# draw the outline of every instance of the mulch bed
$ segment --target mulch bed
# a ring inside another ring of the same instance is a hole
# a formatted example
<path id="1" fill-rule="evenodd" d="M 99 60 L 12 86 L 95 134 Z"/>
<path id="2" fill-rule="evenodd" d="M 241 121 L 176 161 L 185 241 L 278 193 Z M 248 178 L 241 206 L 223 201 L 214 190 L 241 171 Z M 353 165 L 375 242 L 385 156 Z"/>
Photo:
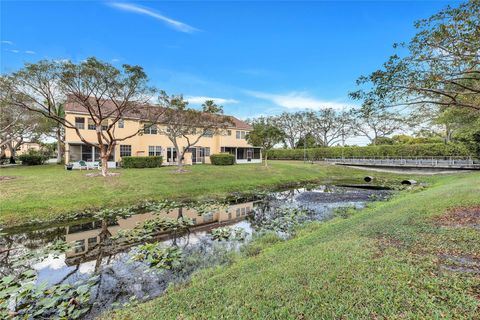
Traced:
<path id="1" fill-rule="evenodd" d="M 434 223 L 440 226 L 451 227 L 471 227 L 480 228 L 480 205 L 475 207 L 460 207 L 452 209 L 443 215 L 434 218 Z"/>
<path id="2" fill-rule="evenodd" d="M 8 176 L 0 176 L 0 182 L 2 181 L 6 181 L 16 179 L 16 177 Z"/>
<path id="3" fill-rule="evenodd" d="M 100 173 L 88 173 L 84 175 L 87 177 L 100 177 L 103 175 Z M 118 176 L 121 174 L 119 173 L 109 173 L 108 172 L 107 177 L 114 176 Z"/>

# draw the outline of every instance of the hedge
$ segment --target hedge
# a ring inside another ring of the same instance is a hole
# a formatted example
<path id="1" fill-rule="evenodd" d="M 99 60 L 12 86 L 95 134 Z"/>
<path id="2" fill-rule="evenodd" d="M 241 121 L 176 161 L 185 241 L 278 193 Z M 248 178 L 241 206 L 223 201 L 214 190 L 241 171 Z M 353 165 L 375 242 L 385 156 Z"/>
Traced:
<path id="1" fill-rule="evenodd" d="M 162 164 L 162 157 L 160 156 L 124 156 L 126 157 L 122 157 L 122 167 L 127 168 L 151 168 L 160 167 Z"/>
<path id="2" fill-rule="evenodd" d="M 43 152 L 31 149 L 26 153 L 19 156 L 18 155 L 18 159 L 22 162 L 22 165 L 40 165 L 44 164 L 47 159 L 48 161 L 48 156 L 44 153 Z"/>
<path id="3" fill-rule="evenodd" d="M 383 145 L 359 147 L 326 147 L 306 149 L 307 159 L 312 160 L 321 160 L 327 158 L 342 158 L 363 157 L 367 158 L 374 157 L 429 157 L 452 156 L 474 156 L 464 144 L 453 144 L 433 143 L 431 144 L 395 145 Z M 304 149 L 274 149 L 269 151 L 268 155 L 269 159 L 286 160 L 304 160 Z"/>
<path id="4" fill-rule="evenodd" d="M 210 155 L 211 164 L 216 165 L 233 165 L 235 162 L 235 156 L 231 154 L 227 153 L 221 153 L 217 154 L 214 154 Z"/>

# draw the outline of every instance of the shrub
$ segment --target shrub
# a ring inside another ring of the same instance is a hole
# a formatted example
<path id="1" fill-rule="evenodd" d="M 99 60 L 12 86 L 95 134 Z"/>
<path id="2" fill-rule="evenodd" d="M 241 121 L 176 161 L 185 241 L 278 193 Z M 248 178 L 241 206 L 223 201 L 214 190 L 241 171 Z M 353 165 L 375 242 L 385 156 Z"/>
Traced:
<path id="1" fill-rule="evenodd" d="M 48 158 L 48 157 L 44 152 L 31 149 L 27 151 L 29 152 L 23 154 L 18 157 L 19 159 L 22 163 L 22 165 L 39 165 L 44 164 L 44 163 Z"/>
<path id="2" fill-rule="evenodd" d="M 325 147 L 306 149 L 307 160 L 321 160 L 327 158 L 339 158 L 343 157 L 347 158 L 358 157 L 427 157 L 450 156 L 473 156 L 472 152 L 463 144 L 454 144 L 433 143 L 429 144 L 380 145 L 360 147 L 356 146 L 352 147 Z M 304 156 L 304 149 L 274 149 L 269 151 L 269 158 L 281 160 L 303 160 Z"/>
<path id="3" fill-rule="evenodd" d="M 214 165 L 233 165 L 235 162 L 235 156 L 231 154 L 227 153 L 221 153 L 217 154 L 212 154 L 210 157 L 211 163 Z"/>
<path id="4" fill-rule="evenodd" d="M 122 157 L 122 167 L 127 168 L 151 168 L 160 167 L 162 164 L 162 157 L 160 156 L 124 156 L 126 157 Z"/>

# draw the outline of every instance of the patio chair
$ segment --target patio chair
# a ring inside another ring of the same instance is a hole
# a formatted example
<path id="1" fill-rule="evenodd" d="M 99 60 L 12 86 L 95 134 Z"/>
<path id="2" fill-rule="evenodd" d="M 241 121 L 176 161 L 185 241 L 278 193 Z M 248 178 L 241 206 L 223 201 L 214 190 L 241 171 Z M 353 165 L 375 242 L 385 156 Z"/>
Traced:
<path id="1" fill-rule="evenodd" d="M 81 160 L 77 163 L 79 163 L 80 169 L 81 170 L 83 169 L 88 170 L 88 167 L 85 161 Z"/>

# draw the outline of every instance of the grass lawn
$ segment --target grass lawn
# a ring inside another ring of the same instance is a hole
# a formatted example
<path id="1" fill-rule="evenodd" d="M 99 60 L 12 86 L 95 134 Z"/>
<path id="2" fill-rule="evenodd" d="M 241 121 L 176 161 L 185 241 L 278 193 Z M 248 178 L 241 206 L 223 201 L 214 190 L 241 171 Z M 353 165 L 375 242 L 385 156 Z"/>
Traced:
<path id="1" fill-rule="evenodd" d="M 480 231 L 467 227 L 441 227 L 432 219 L 452 208 L 480 206 L 480 173 L 467 173 L 432 178 L 433 185 L 423 190 L 405 191 L 387 202 L 376 203 L 347 219 L 338 218 L 325 223 L 314 223 L 306 227 L 292 240 L 266 245 L 268 238 L 256 243 L 230 266 L 207 270 L 196 275 L 190 284 L 169 289 L 166 295 L 157 299 L 106 315 L 105 319 L 383 319 L 480 319 L 480 274 L 448 271 L 447 267 L 455 268 L 457 257 L 465 257 L 480 262 Z M 290 168 L 298 165 L 282 163 L 274 165 L 273 170 L 293 172 Z M 295 174 L 312 175 L 311 170 L 326 171 L 339 169 L 313 167 Z"/>
<path id="2" fill-rule="evenodd" d="M 86 171 L 65 171 L 63 166 L 51 165 L 23 167 L 0 168 L 0 176 L 16 177 L 15 179 L 0 181 L 0 225 L 13 226 L 32 221 L 58 218 L 68 212 L 80 211 L 87 208 L 107 207 L 134 204 L 146 199 L 172 199 L 222 196 L 230 192 L 251 191 L 259 187 L 264 187 L 293 182 L 312 180 L 322 181 L 326 183 L 348 179 L 360 179 L 367 175 L 366 171 L 328 165 L 308 164 L 301 162 L 271 161 L 268 168 L 258 165 L 215 166 L 203 165 L 188 167 L 189 173 L 176 174 L 171 167 L 144 169 L 129 169 L 117 170 L 121 175 L 106 178 L 85 176 Z M 398 175 L 385 173 L 373 173 L 381 179 L 397 179 L 411 177 L 411 174 Z M 432 177 L 423 177 L 417 179 L 428 180 Z"/>

